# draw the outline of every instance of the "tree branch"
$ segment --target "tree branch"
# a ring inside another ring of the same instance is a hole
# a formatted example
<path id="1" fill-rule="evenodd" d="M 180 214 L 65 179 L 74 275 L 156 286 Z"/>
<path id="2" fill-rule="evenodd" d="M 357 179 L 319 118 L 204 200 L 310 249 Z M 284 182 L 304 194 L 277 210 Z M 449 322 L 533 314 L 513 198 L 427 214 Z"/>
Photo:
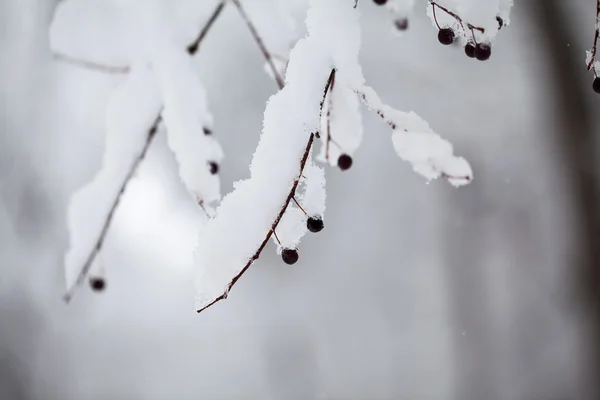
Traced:
<path id="1" fill-rule="evenodd" d="M 298 177 L 294 181 L 289 193 L 279 213 L 276 217 L 270 229 L 267 233 L 263 241 L 252 257 L 248 261 L 244 267 L 232 280 L 228 285 L 224 293 L 202 308 L 197 310 L 197 314 L 218 302 L 227 298 L 229 291 L 260 255 L 263 250 L 270 239 L 286 211 L 289 204 L 293 199 L 309 155 L 312 145 L 314 141 L 315 133 L 311 132 L 303 155 L 300 161 Z M 323 97 L 320 103 L 320 111 L 319 122 L 321 116 L 324 104 L 327 96 L 335 78 L 336 69 L 332 69 L 328 79 L 324 90 Z"/>
<path id="2" fill-rule="evenodd" d="M 81 269 L 74 284 L 68 288 L 63 298 L 68 303 L 72 298 L 77 287 L 83 283 L 97 255 L 101 250 L 115 213 L 127 186 L 137 171 L 138 168 L 145 156 L 156 135 L 159 126 L 162 120 L 160 111 L 149 129 L 146 141 L 139 155 L 131 166 L 124 180 L 121 184 L 118 194 L 114 200 L 99 236 L 85 263 Z M 190 55 L 195 55 L 199 46 L 204 39 L 208 31 L 222 11 L 224 4 L 224 0 L 217 5 L 212 15 L 201 30 L 199 35 L 187 49 Z"/>
<path id="3" fill-rule="evenodd" d="M 76 58 L 63 53 L 53 52 L 52 55 L 53 59 L 67 63 L 81 68 L 104 73 L 111 74 L 127 74 L 130 70 L 129 66 L 111 66 L 93 62 Z"/>
<path id="4" fill-rule="evenodd" d="M 242 18 L 246 24 L 249 29 L 252 36 L 255 41 L 260 49 L 270 68 L 277 84 L 280 89 L 284 87 L 284 80 L 277 70 L 274 64 L 272 55 L 271 54 L 266 47 L 262 38 L 259 34 L 255 26 L 244 9 L 239 0 L 231 0 L 238 10 Z"/>

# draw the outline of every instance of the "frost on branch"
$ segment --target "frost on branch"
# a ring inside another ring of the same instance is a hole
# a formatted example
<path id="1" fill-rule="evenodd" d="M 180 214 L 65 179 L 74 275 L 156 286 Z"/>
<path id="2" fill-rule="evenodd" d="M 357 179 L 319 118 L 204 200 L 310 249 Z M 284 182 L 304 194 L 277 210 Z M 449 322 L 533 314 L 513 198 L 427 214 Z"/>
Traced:
<path id="1" fill-rule="evenodd" d="M 160 95 L 151 72 L 144 63 L 133 65 L 129 74 L 123 84 L 116 89 L 109 102 L 106 114 L 106 124 L 107 132 L 102 167 L 94 179 L 83 187 L 72 196 L 68 212 L 68 223 L 70 243 L 65 259 L 65 268 L 67 291 L 65 297 L 67 301 L 72 296 L 76 285 L 84 279 L 102 245 L 102 239 L 106 232 L 116 210 L 116 206 L 125 189 L 125 184 L 131 179 L 130 175 L 147 150 L 148 129 L 153 125 L 161 107 Z"/>

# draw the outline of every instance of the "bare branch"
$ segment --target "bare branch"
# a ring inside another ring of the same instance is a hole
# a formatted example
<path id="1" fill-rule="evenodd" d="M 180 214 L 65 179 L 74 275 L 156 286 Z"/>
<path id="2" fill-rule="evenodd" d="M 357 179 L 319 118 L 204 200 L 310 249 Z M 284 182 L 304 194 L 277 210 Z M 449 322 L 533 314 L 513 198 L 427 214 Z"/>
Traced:
<path id="1" fill-rule="evenodd" d="M 128 66 L 111 66 L 97 63 L 76 58 L 62 53 L 56 52 L 52 53 L 53 59 L 73 65 L 81 68 L 104 73 L 111 74 L 125 74 L 129 73 L 130 69 Z"/>
<path id="2" fill-rule="evenodd" d="M 314 141 L 315 133 L 311 132 L 303 155 L 300 161 L 298 177 L 294 181 L 289 193 L 279 213 L 276 217 L 270 229 L 267 233 L 263 241 L 253 256 L 248 261 L 244 267 L 232 280 L 228 285 L 224 293 L 213 301 L 197 311 L 199 313 L 220 301 L 227 298 L 229 291 L 260 255 L 263 250 L 270 239 L 286 211 L 289 204 L 293 199 L 309 155 L 312 145 Z M 323 107 L 328 93 L 332 86 L 335 76 L 336 69 L 332 69 L 328 79 L 324 90 L 323 97 L 320 103 L 320 114 L 322 113 Z"/>
<path id="3" fill-rule="evenodd" d="M 262 38 L 259 34 L 255 26 L 244 9 L 239 0 L 231 0 L 238 10 L 242 18 L 248 27 L 253 38 L 259 47 L 270 68 L 276 82 L 279 88 L 283 88 L 284 84 L 284 80 L 276 68 L 273 61 L 273 57 L 266 47 Z"/>
<path id="4" fill-rule="evenodd" d="M 94 246 L 85 263 L 81 269 L 74 284 L 68 288 L 63 298 L 67 303 L 71 300 L 75 292 L 77 287 L 83 283 L 96 257 L 102 248 L 105 239 L 113 219 L 114 215 L 128 184 L 136 173 L 139 166 L 145 157 L 150 146 L 155 137 L 162 119 L 160 112 L 149 129 L 146 141 L 141 151 L 130 168 L 124 180 L 121 184 L 118 194 L 114 200 L 99 236 Z M 222 10 L 224 2 L 220 2 L 217 6 L 211 17 L 202 28 L 199 35 L 187 49 L 191 56 L 196 54 L 199 46 L 206 36 L 210 28 Z M 201 203 L 198 204 L 204 209 Z"/>

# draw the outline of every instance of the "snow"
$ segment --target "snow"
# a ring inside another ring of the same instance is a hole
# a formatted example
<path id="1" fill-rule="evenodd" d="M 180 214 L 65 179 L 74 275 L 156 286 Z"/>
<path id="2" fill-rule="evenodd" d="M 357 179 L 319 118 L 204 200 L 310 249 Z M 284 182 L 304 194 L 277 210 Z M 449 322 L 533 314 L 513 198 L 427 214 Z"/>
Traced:
<path id="1" fill-rule="evenodd" d="M 94 249 L 115 201 L 119 196 L 123 182 L 127 181 L 127 176 L 142 152 L 148 136 L 148 130 L 155 120 L 161 108 L 160 95 L 152 73 L 145 63 L 137 63 L 132 65 L 130 73 L 125 80 L 115 91 L 111 98 L 106 112 L 107 132 L 102 168 L 91 182 L 84 186 L 72 196 L 68 212 L 68 222 L 70 245 L 65 257 L 65 274 L 67 288 L 71 288 L 77 283 L 80 272 Z"/>

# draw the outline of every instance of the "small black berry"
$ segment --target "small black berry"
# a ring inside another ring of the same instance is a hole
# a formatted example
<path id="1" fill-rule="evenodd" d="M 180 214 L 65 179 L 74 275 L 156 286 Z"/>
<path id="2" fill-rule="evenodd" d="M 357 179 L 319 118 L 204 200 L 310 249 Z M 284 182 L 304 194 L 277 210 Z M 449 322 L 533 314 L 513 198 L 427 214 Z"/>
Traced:
<path id="1" fill-rule="evenodd" d="M 217 174 L 219 171 L 219 165 L 215 162 L 211 162 L 213 161 L 209 162 L 210 173 L 213 175 Z"/>
<path id="2" fill-rule="evenodd" d="M 289 265 L 293 265 L 294 264 L 298 261 L 299 257 L 298 253 L 296 249 L 283 249 L 281 255 L 284 262 Z"/>
<path id="3" fill-rule="evenodd" d="M 600 77 L 596 77 L 594 80 L 592 85 L 593 89 L 595 92 L 600 94 Z"/>
<path id="4" fill-rule="evenodd" d="M 94 291 L 99 292 L 103 291 L 105 289 L 106 285 L 105 279 L 100 277 L 93 277 L 89 279 L 89 282 L 90 286 Z"/>
<path id="5" fill-rule="evenodd" d="M 373 0 L 375 4 L 380 5 L 385 5 L 387 2 L 387 0 Z"/>
<path id="6" fill-rule="evenodd" d="M 203 127 L 203 133 L 208 136 L 213 134 L 211 129 L 207 127 Z"/>
<path id="7" fill-rule="evenodd" d="M 483 61 L 484 61 L 489 59 L 491 55 L 491 47 L 489 44 L 483 43 L 478 43 L 475 48 L 475 56 L 478 60 Z"/>
<path id="8" fill-rule="evenodd" d="M 499 27 L 500 30 L 504 25 L 504 22 L 502 18 L 499 16 L 497 16 L 496 19 L 498 23 Z"/>
<path id="9" fill-rule="evenodd" d="M 455 34 L 453 30 L 450 28 L 443 28 L 439 30 L 438 35 L 438 40 L 441 44 L 445 45 L 449 45 L 453 43 L 455 38 Z"/>
<path id="10" fill-rule="evenodd" d="M 307 219 L 307 227 L 310 232 L 317 233 L 321 231 L 324 227 L 324 225 L 323 220 L 319 217 L 311 217 Z"/>
<path id="11" fill-rule="evenodd" d="M 475 47 L 473 44 L 469 43 L 468 42 L 465 46 L 464 51 L 465 49 L 465 54 L 470 58 L 475 58 Z"/>
<path id="12" fill-rule="evenodd" d="M 404 31 L 408 29 L 409 23 L 408 19 L 406 18 L 402 18 L 395 20 L 394 24 L 397 29 L 401 31 Z"/>
<path id="13" fill-rule="evenodd" d="M 352 157 L 346 154 L 341 154 L 339 158 L 337 163 L 339 168 L 343 171 L 348 170 L 352 165 L 353 162 Z"/>

